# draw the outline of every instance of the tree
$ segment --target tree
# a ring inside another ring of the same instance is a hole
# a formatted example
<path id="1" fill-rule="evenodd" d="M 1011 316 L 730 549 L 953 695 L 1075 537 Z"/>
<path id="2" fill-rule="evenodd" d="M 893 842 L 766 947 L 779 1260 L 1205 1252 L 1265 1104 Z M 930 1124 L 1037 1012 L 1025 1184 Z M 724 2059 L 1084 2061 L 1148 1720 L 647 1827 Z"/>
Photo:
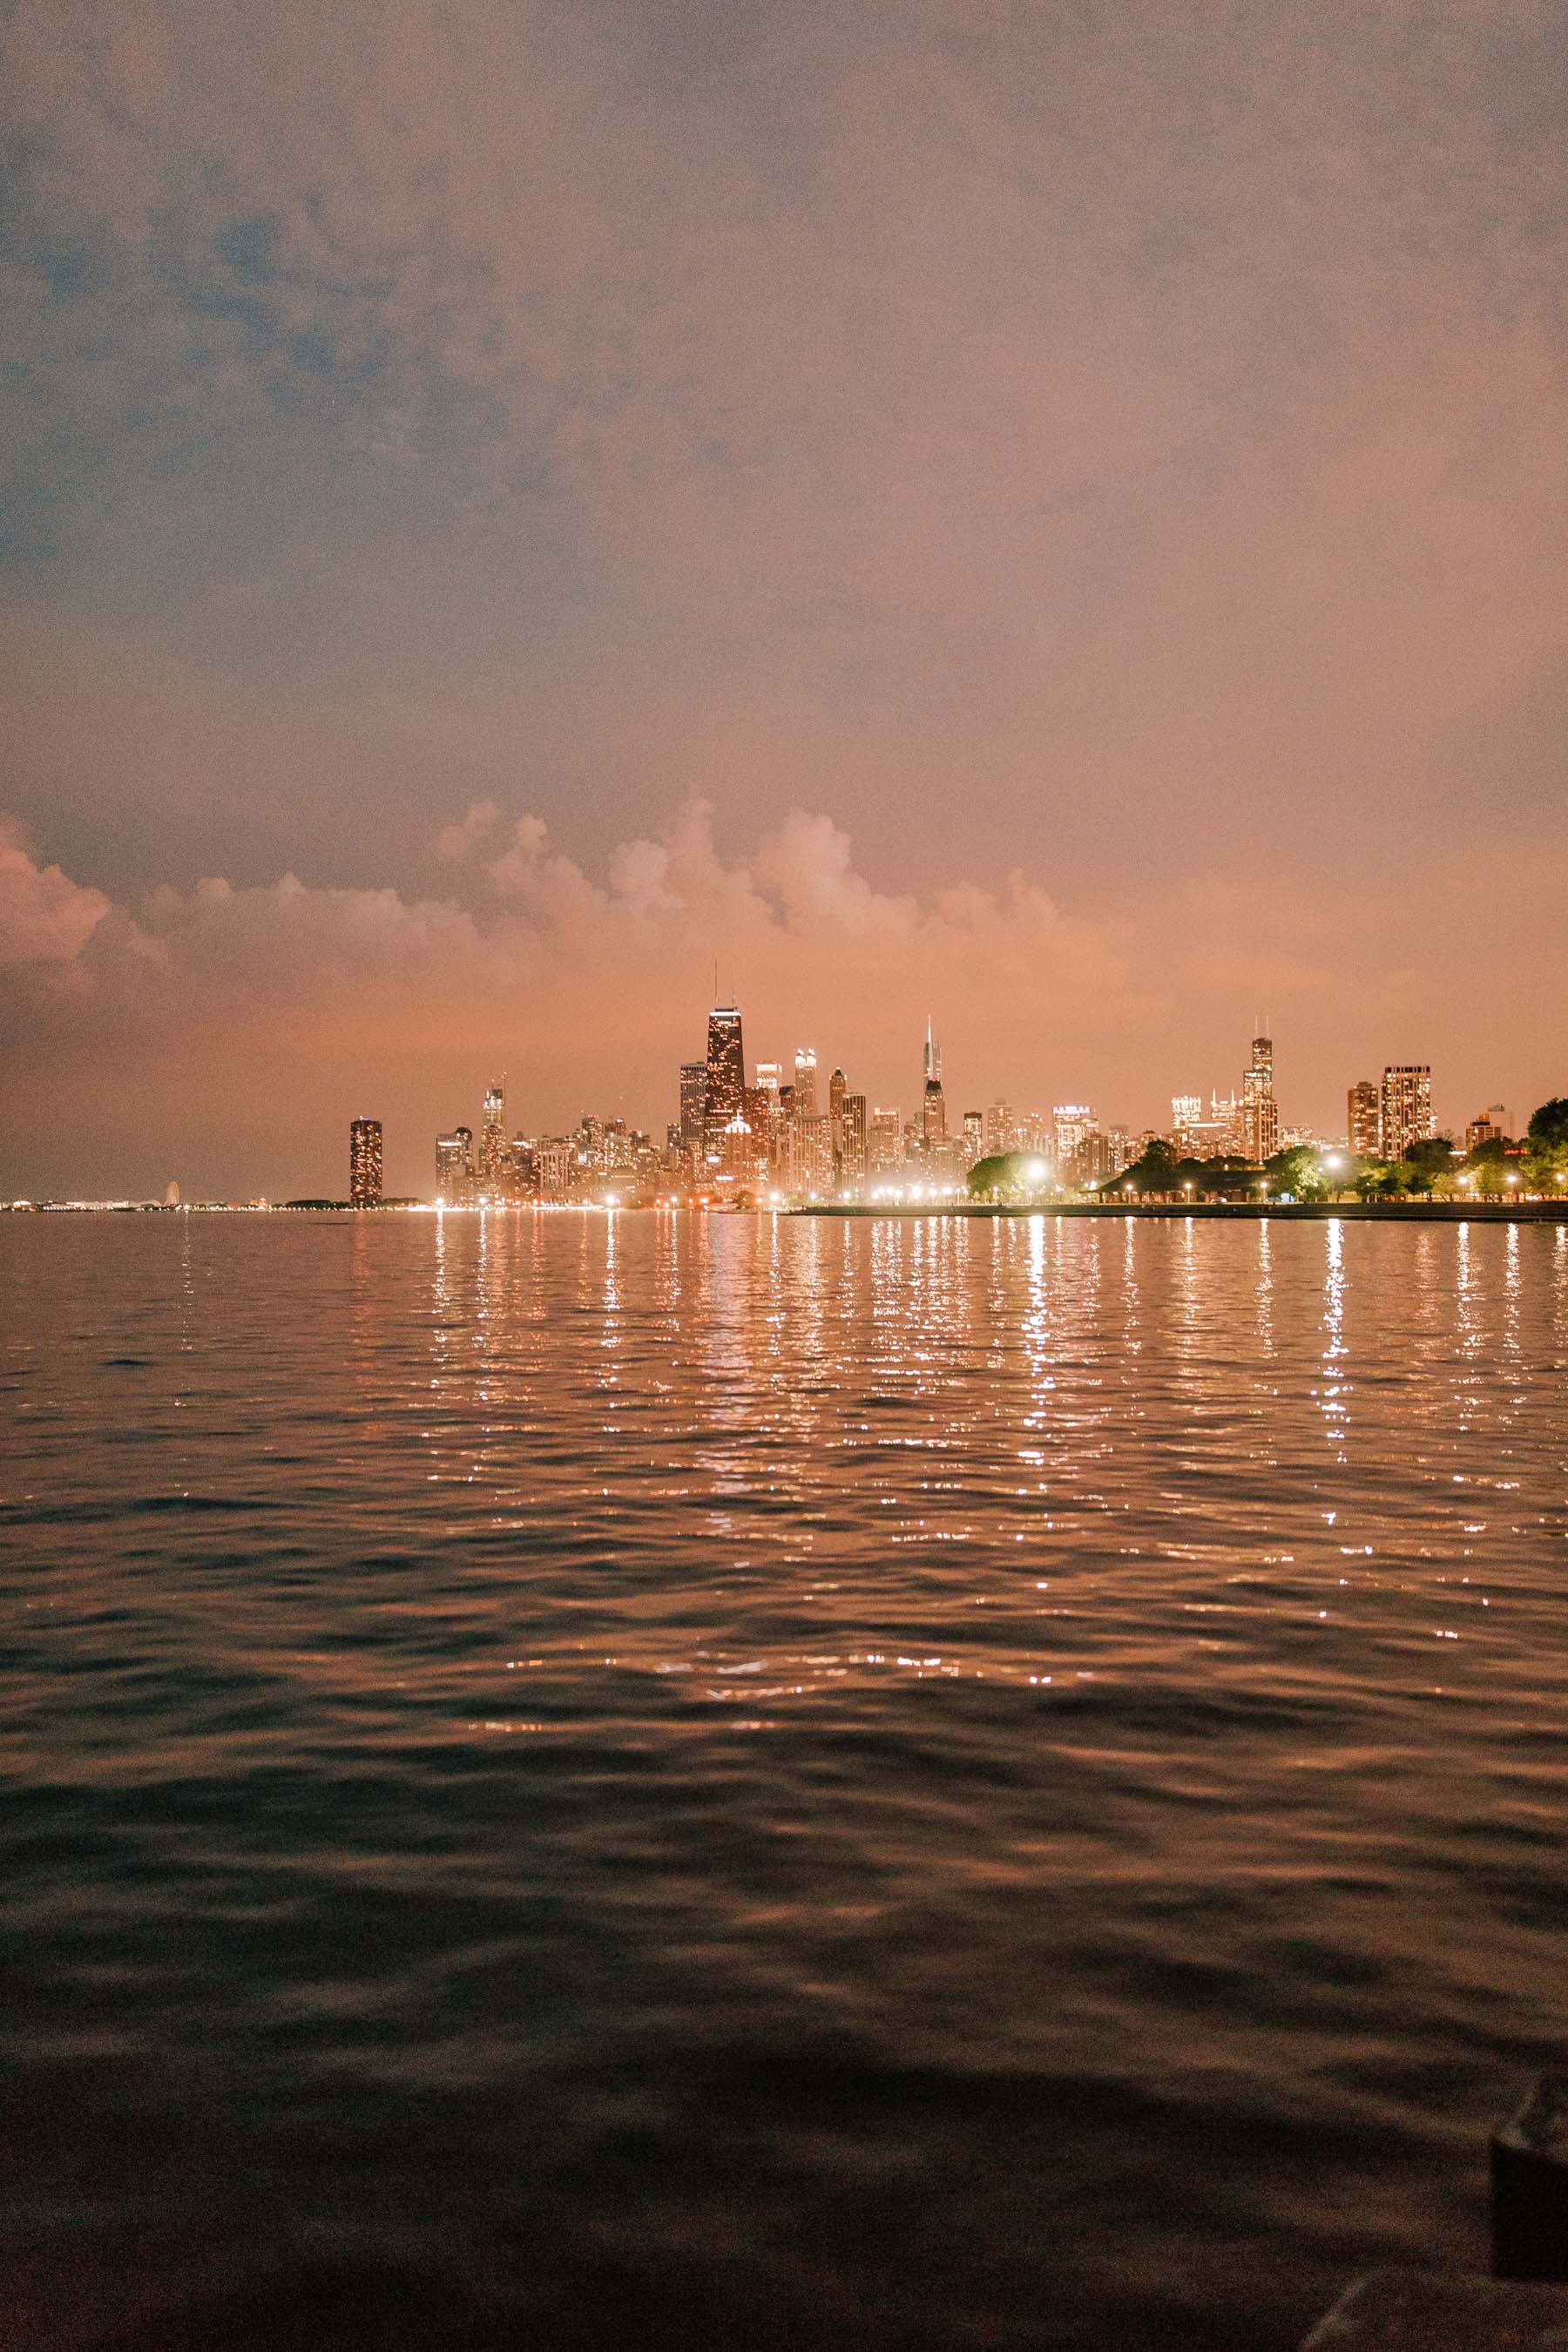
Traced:
<path id="1" fill-rule="evenodd" d="M 1568 1150 L 1568 1097 L 1553 1098 L 1538 1108 L 1530 1119 L 1526 1139 L 1528 1144 L 1552 1150 Z"/>
<path id="2" fill-rule="evenodd" d="M 1408 1189 L 1416 1193 L 1431 1194 L 1439 1181 L 1452 1174 L 1456 1164 L 1452 1139 L 1446 1135 L 1412 1141 L 1405 1155 L 1405 1162 L 1410 1171 Z"/>
<path id="3" fill-rule="evenodd" d="M 1049 1172 L 1047 1164 L 1039 1154 L 1025 1151 L 1011 1151 L 991 1155 L 981 1160 L 968 1172 L 967 1188 L 972 1200 L 1030 1196 L 1038 1192 Z"/>
<path id="4" fill-rule="evenodd" d="M 1141 1194 L 1170 1194 L 1181 1189 L 1180 1164 L 1171 1145 L 1163 1137 L 1152 1139 L 1139 1159 L 1126 1171 L 1119 1181 L 1123 1188 L 1134 1191 Z"/>
<path id="5" fill-rule="evenodd" d="M 1327 1186 L 1322 1164 L 1315 1149 L 1307 1145 L 1285 1148 L 1270 1157 L 1266 1165 L 1269 1193 L 1275 1196 L 1286 1195 L 1296 1200 L 1320 1200 L 1326 1197 Z"/>
<path id="6" fill-rule="evenodd" d="M 1524 1171 L 1528 1182 L 1543 1190 L 1568 1190 L 1559 1180 L 1568 1179 L 1568 1097 L 1555 1097 L 1542 1105 L 1532 1115 L 1527 1129 Z"/>

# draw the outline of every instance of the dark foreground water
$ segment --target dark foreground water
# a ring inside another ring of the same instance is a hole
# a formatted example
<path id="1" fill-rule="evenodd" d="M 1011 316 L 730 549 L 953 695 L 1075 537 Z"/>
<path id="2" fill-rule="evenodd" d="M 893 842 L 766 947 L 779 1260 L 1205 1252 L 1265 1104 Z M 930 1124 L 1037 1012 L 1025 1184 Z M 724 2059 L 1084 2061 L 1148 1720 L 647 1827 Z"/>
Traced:
<path id="1" fill-rule="evenodd" d="M 1483 2260 L 1483 2136 L 1565 2037 L 1564 1702 L 1568 1697 L 1568 1234 L 1563 1228 L 626 1218 L 10 1218 L 0 1223 L 6 1446 L 0 1478 L 1 2301 L 5 2347 L 433 2345 L 1286 2347 L 1358 2264 Z"/>

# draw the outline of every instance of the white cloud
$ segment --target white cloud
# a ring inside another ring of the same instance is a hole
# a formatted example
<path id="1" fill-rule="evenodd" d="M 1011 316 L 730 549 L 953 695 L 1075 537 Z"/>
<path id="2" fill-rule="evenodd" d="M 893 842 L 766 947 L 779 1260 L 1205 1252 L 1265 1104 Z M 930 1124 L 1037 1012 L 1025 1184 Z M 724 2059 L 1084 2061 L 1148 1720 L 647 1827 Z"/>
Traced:
<path id="1" fill-rule="evenodd" d="M 58 866 L 38 866 L 26 851 L 18 827 L 0 822 L 0 965 L 65 964 L 77 958 L 110 909 L 110 902 L 96 889 L 73 883 Z"/>

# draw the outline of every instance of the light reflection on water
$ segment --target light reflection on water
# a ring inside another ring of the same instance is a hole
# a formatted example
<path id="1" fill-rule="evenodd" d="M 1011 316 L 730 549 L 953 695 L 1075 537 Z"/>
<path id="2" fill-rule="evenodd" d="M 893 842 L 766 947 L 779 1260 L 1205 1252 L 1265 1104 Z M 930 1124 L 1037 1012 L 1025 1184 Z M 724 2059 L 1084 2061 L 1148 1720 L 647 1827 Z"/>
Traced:
<path id="1" fill-rule="evenodd" d="M 152 2341 L 171 2341 L 160 2310 L 235 2273 L 262 2283 L 308 2256 L 351 2266 L 366 2326 L 391 2293 L 407 2341 L 424 2278 L 445 2323 L 483 2300 L 559 2336 L 562 2308 L 668 2313 L 689 2340 L 1285 2345 L 1358 2263 L 1480 2255 L 1477 2154 L 1486 2125 L 1561 2037 L 1564 1446 L 1568 1250 L 1563 1228 L 655 1216 L 7 1222 L 0 1233 L 8 1390 L 0 1848 L 16 1962 L 0 2025 L 22 2188 L 0 2203 L 23 2352 L 101 2336 L 134 2278 Z"/>

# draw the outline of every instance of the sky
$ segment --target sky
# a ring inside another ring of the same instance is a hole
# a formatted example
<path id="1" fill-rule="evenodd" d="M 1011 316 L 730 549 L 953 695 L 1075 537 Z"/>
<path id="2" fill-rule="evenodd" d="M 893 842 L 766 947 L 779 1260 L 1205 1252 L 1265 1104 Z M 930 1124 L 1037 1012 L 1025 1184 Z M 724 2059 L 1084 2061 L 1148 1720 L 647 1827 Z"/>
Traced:
<path id="1" fill-rule="evenodd" d="M 1342 1133 L 1345 1087 L 1390 1061 L 1429 1060 L 1443 1122 L 1568 1092 L 1560 984 L 1568 944 L 1568 13 L 1558 0 L 1331 5 L 826 0 L 384 0 L 378 5 L 16 0 L 0 15 L 0 1193 L 340 1192 L 351 1116 L 381 1115 L 392 1187 L 429 1192 L 432 1142 L 504 1067 L 515 1125 L 538 1133 L 596 1108 L 663 1131 L 715 985 L 741 1001 L 752 1057 L 812 1045 L 879 1102 L 913 1108 L 927 1014 L 942 1042 L 952 1108 L 1085 1100 L 1133 1129 L 1167 1123 L 1172 1093 L 1232 1088 L 1259 1017 L 1272 1029 L 1284 1119 Z"/>

